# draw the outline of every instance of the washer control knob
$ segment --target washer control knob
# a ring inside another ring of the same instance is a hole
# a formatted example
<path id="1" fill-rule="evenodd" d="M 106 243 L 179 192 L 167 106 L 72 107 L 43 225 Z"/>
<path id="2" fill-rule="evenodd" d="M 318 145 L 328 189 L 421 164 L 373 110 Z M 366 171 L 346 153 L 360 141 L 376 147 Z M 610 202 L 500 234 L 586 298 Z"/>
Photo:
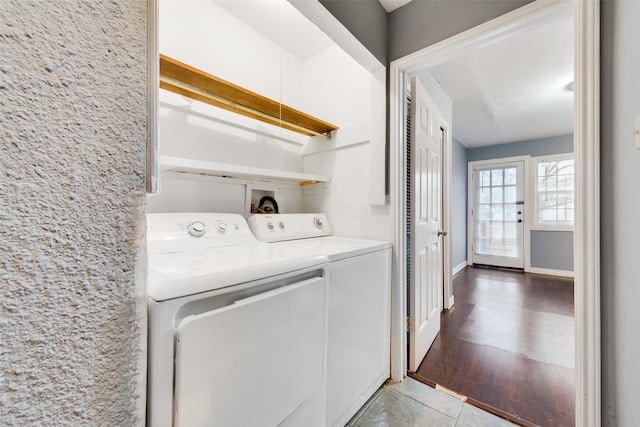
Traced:
<path id="1" fill-rule="evenodd" d="M 267 225 L 266 225 L 269 230 L 273 230 L 274 228 L 274 224 L 272 222 L 268 222 Z"/>
<path id="2" fill-rule="evenodd" d="M 316 228 L 322 228 L 324 224 L 323 225 L 323 221 L 321 217 L 314 217 L 313 221 Z"/>
<path id="3" fill-rule="evenodd" d="M 279 228 L 283 230 L 285 229 L 285 225 L 284 221 L 280 221 L 278 225 L 279 225 Z"/>
<path id="4" fill-rule="evenodd" d="M 188 234 L 194 237 L 202 237 L 205 233 L 205 224 L 199 221 L 195 221 L 197 222 L 190 223 L 187 227 Z"/>
<path id="5" fill-rule="evenodd" d="M 220 223 L 217 227 L 218 231 L 221 233 L 223 233 L 227 231 L 227 225 L 224 223 Z"/>

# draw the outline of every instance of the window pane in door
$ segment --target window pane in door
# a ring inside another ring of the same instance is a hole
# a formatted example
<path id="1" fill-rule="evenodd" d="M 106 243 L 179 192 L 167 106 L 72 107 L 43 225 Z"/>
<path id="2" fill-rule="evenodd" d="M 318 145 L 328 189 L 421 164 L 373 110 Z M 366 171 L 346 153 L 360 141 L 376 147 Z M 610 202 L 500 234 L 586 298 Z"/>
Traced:
<path id="1" fill-rule="evenodd" d="M 479 193 L 479 203 L 483 204 L 486 203 L 490 203 L 491 201 L 491 195 L 490 188 L 480 188 Z"/>
<path id="2" fill-rule="evenodd" d="M 486 221 L 491 219 L 491 209 L 489 204 L 483 204 L 479 206 L 479 211 L 478 216 L 480 221 Z"/>
<path id="3" fill-rule="evenodd" d="M 515 186 L 517 182 L 517 171 L 515 167 L 511 168 L 506 168 L 504 171 L 504 185 L 511 185 Z"/>
<path id="4" fill-rule="evenodd" d="M 503 169 L 495 169 L 491 171 L 491 185 L 494 186 L 499 186 L 503 185 Z"/>
<path id="5" fill-rule="evenodd" d="M 515 203 L 516 201 L 516 186 L 508 186 L 504 188 L 504 202 L 507 203 Z"/>
<path id="6" fill-rule="evenodd" d="M 480 186 L 483 187 L 490 187 L 491 185 L 491 172 L 489 171 L 481 171 L 480 174 Z"/>
<path id="7" fill-rule="evenodd" d="M 516 223 L 518 206 L 515 204 L 517 200 L 517 167 L 508 167 L 477 171 L 478 178 L 476 192 L 478 199 L 478 211 L 475 216 L 475 253 L 482 255 L 498 256 L 512 258 L 518 258 L 517 229 Z M 556 215 L 556 208 L 552 214 Z"/>
<path id="8" fill-rule="evenodd" d="M 503 187 L 499 186 L 501 187 L 492 187 L 491 190 L 491 203 L 494 204 L 498 204 L 503 203 Z"/>

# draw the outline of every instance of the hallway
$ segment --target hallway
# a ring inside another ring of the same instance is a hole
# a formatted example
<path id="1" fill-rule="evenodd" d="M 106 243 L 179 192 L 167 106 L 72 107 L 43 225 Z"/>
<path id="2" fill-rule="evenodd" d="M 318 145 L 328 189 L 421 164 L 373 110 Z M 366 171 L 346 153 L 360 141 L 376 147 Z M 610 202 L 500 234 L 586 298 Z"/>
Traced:
<path id="1" fill-rule="evenodd" d="M 467 267 L 453 278 L 455 302 L 452 310 L 443 313 L 441 331 L 413 378 L 433 386 L 438 385 L 466 397 L 469 402 L 520 423 L 547 426 L 574 426 L 574 322 L 573 279 L 516 272 Z"/>

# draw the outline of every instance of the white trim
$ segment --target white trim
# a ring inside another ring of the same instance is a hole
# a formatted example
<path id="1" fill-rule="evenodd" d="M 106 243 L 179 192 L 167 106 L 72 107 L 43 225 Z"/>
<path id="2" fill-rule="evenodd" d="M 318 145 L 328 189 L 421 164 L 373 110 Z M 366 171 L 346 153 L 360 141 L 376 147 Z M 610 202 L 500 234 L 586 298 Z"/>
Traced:
<path id="1" fill-rule="evenodd" d="M 448 122 L 441 120 L 441 125 L 444 126 L 446 139 L 443 143 L 444 144 L 442 152 L 444 157 L 442 176 L 444 181 L 441 186 L 443 208 L 442 229 L 448 232 L 443 238 L 444 251 L 442 251 L 443 257 L 443 281 L 444 309 L 450 309 L 453 305 L 452 276 L 451 272 L 452 252 L 451 227 L 452 221 L 450 205 L 450 188 L 452 180 L 452 129 Z"/>
<path id="2" fill-rule="evenodd" d="M 558 225 L 538 225 L 534 224 L 530 226 L 530 230 L 533 231 L 542 231 L 563 232 L 571 232 L 575 231 L 573 226 Z"/>
<path id="3" fill-rule="evenodd" d="M 576 3 L 575 77 L 574 148 L 576 171 L 576 218 L 574 238 L 575 305 L 576 403 L 576 425 L 588 427 L 601 425 L 601 375 L 600 306 L 600 154 L 600 110 L 600 74 L 600 1 L 584 0 Z"/>
<path id="4" fill-rule="evenodd" d="M 575 273 L 572 271 L 551 269 L 535 267 L 530 267 L 528 271 L 529 273 L 545 275 L 564 277 L 568 277 L 573 278 Z"/>
<path id="5" fill-rule="evenodd" d="M 407 374 L 406 323 L 407 303 L 406 286 L 406 199 L 406 170 L 405 166 L 406 152 L 406 134 L 404 117 L 407 113 L 405 99 L 406 73 L 395 60 L 391 65 L 389 78 L 390 82 L 389 109 L 390 115 L 389 122 L 390 132 L 389 169 L 391 218 L 393 230 L 393 264 L 395 268 L 392 275 L 391 316 L 391 366 L 390 373 L 392 381 L 401 381 Z"/>
<path id="6" fill-rule="evenodd" d="M 158 0 L 147 0 L 147 116 L 146 147 L 146 160 L 145 189 L 147 194 L 159 194 L 158 137 L 158 118 L 159 84 L 159 35 L 158 31 L 159 11 Z"/>
<path id="7" fill-rule="evenodd" d="M 473 173 L 477 166 L 490 168 L 496 165 L 502 166 L 505 165 L 523 163 L 523 192 L 524 210 L 523 245 L 523 267 L 524 271 L 528 272 L 530 268 L 530 260 L 531 256 L 530 251 L 530 215 L 532 214 L 529 172 L 530 155 L 523 155 L 501 158 L 472 161 L 468 162 L 468 169 L 467 173 L 468 177 L 467 196 L 468 203 L 467 222 L 467 259 L 471 266 L 474 262 L 474 254 L 473 250 L 475 221 L 471 221 L 472 215 L 472 211 L 475 205 L 475 201 L 474 197 L 475 189 L 473 182 Z"/>
<path id="8" fill-rule="evenodd" d="M 522 161 L 526 162 L 530 159 L 530 155 L 519 155 L 521 156 L 503 157 L 481 160 L 469 161 L 468 163 L 473 164 L 474 168 L 476 166 L 491 168 L 490 167 L 495 164 L 503 164 L 514 163 Z"/>
<path id="9" fill-rule="evenodd" d="M 454 276 L 465 268 L 468 264 L 467 260 L 464 261 L 452 269 L 452 276 Z"/>
<path id="10" fill-rule="evenodd" d="M 396 268 L 393 275 L 392 344 L 391 376 L 393 380 L 400 381 L 406 376 L 406 333 L 403 328 L 406 309 L 406 290 L 404 286 L 405 261 L 404 162 L 403 98 L 406 73 L 440 64 L 449 59 L 535 27 L 574 12 L 576 18 L 575 41 L 575 78 L 574 153 L 576 160 L 576 205 L 577 211 L 574 237 L 576 330 L 576 425 L 587 427 L 598 427 L 601 421 L 600 336 L 600 319 L 599 188 L 599 106 L 600 102 L 599 89 L 599 1 L 592 0 L 551 2 L 538 0 L 504 15 L 395 61 L 390 64 L 389 84 L 390 166 L 390 194 L 394 235 L 394 260 Z"/>

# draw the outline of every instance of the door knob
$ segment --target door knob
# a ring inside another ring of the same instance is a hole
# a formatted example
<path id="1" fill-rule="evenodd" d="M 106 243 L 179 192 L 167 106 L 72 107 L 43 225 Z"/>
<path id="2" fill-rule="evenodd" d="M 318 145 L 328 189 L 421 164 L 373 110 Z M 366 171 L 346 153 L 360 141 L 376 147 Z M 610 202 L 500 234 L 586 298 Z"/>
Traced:
<path id="1" fill-rule="evenodd" d="M 442 230 L 438 230 L 437 235 L 440 236 L 445 236 L 447 235 L 447 231 Z"/>

